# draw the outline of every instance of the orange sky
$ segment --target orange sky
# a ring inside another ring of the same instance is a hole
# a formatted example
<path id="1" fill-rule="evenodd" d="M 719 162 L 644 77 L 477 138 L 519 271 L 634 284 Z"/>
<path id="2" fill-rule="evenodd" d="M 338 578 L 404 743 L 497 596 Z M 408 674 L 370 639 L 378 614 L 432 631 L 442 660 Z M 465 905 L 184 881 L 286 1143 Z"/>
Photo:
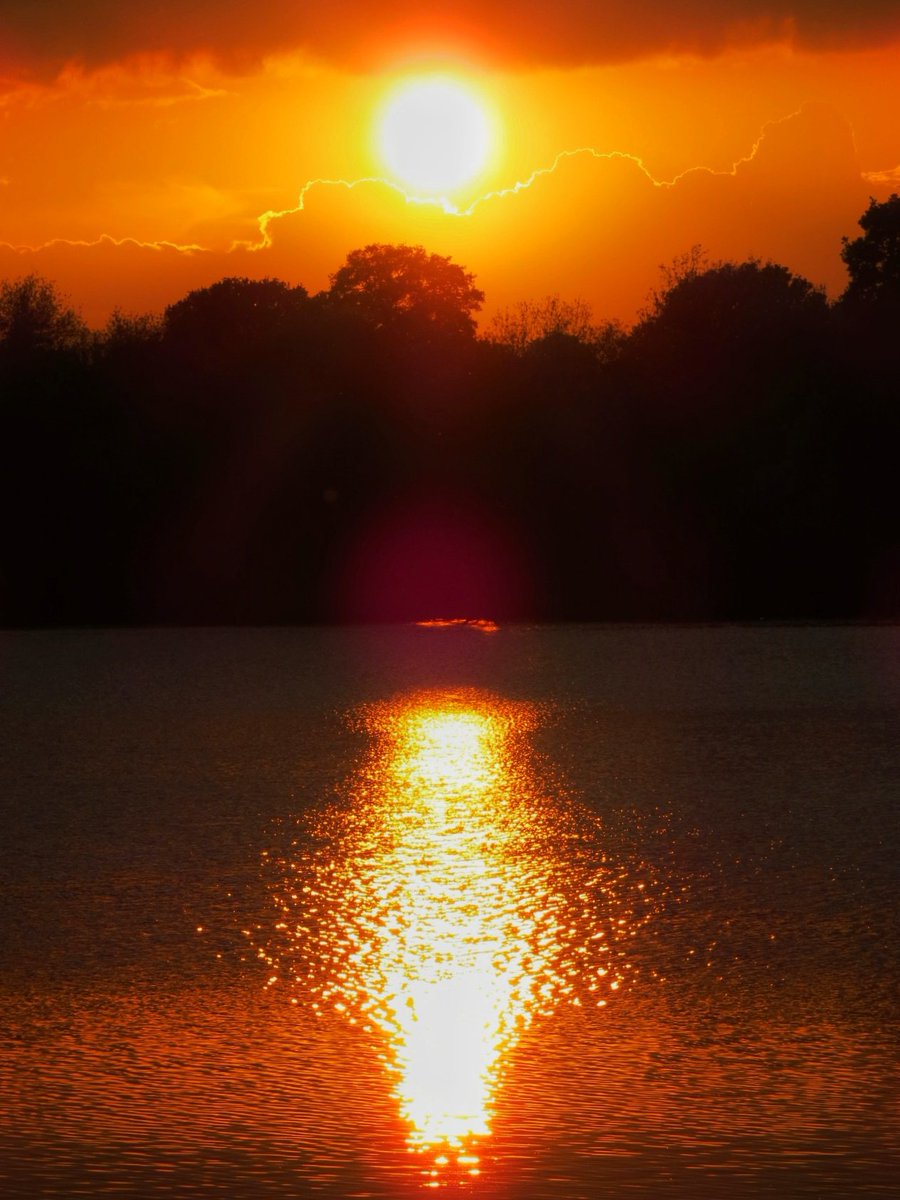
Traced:
<path id="1" fill-rule="evenodd" d="M 128 311 L 158 310 L 190 290 L 227 275 L 276 276 L 318 291 L 351 249 L 376 241 L 420 243 L 472 269 L 487 295 L 487 309 L 552 293 L 588 299 L 598 316 L 631 321 L 658 278 L 658 266 L 700 242 L 713 258 L 773 258 L 836 293 L 842 288 L 841 235 L 852 235 L 871 194 L 881 199 L 900 188 L 900 8 L 896 0 L 737 0 L 709 7 L 697 1 L 535 0 L 525 5 L 457 3 L 424 7 L 409 0 L 338 0 L 315 13 L 285 0 L 132 0 L 0 0 L 0 277 L 37 272 L 54 280 L 93 325 L 117 305 Z M 496 153 L 474 191 L 452 197 L 465 216 L 410 202 L 376 158 L 375 114 L 398 80 L 432 70 L 466 80 L 491 110 L 501 130 Z"/>

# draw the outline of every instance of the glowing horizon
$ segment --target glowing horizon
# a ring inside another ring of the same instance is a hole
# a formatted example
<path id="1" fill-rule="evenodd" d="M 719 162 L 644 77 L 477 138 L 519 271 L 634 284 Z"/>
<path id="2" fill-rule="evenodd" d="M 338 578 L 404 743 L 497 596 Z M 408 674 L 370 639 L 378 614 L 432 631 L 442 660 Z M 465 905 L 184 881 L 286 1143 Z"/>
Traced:
<path id="1" fill-rule="evenodd" d="M 347 69 L 336 60 L 337 46 L 320 59 L 288 45 L 235 69 L 228 58 L 198 49 L 175 57 L 163 49 L 173 15 L 160 17 L 156 50 L 67 61 L 55 74 L 27 68 L 9 74 L 3 96 L 6 142 L 0 166 L 5 218 L 0 225 L 0 278 L 37 273 L 55 281 L 96 326 L 116 307 L 132 312 L 155 311 L 227 275 L 280 278 L 321 291 L 350 251 L 374 242 L 421 244 L 471 270 L 488 297 L 483 318 L 513 302 L 553 294 L 586 300 L 600 319 L 633 320 L 656 282 L 658 266 L 701 243 L 713 259 L 770 258 L 838 294 L 846 277 L 839 257 L 842 236 L 853 236 L 870 194 L 882 200 L 900 186 L 900 134 L 890 117 L 900 93 L 900 45 L 890 32 L 836 49 L 798 36 L 732 37 L 699 52 L 603 55 L 597 45 L 578 65 L 556 54 L 514 60 L 462 25 L 417 40 L 410 29 L 392 45 L 383 37 L 377 60 Z M 475 98 L 476 126 L 448 136 L 462 147 L 452 168 L 430 157 L 437 118 L 397 134 L 392 149 L 383 145 L 385 110 L 416 85 L 446 83 Z M 567 30 L 564 4 L 546 15 L 545 36 Z"/>

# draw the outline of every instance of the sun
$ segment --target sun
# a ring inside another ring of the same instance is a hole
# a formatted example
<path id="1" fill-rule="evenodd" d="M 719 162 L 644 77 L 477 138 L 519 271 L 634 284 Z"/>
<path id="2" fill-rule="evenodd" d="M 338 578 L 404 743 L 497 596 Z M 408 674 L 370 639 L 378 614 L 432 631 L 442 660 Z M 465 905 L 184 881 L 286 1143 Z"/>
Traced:
<path id="1" fill-rule="evenodd" d="M 417 193 L 432 196 L 446 196 L 472 181 L 486 166 L 493 142 L 492 125 L 484 104 L 473 90 L 454 80 L 442 76 L 406 81 L 395 90 L 382 109 L 377 124 L 379 156 L 394 178 Z"/>

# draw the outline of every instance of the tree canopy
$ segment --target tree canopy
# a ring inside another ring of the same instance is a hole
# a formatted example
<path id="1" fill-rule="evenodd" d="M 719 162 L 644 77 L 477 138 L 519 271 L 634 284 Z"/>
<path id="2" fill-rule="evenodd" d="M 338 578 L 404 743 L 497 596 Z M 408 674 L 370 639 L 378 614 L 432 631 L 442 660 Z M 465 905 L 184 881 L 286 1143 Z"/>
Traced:
<path id="1" fill-rule="evenodd" d="M 0 345 L 8 359 L 49 351 L 68 351 L 85 349 L 90 340 L 89 330 L 79 316 L 59 295 L 53 283 L 33 274 L 26 277 L 0 283 Z"/>
<path id="2" fill-rule="evenodd" d="M 353 307 L 375 328 L 439 337 L 475 336 L 475 314 L 484 302 L 484 293 L 476 287 L 474 275 L 444 256 L 430 253 L 421 246 L 371 244 L 349 254 L 345 264 L 331 276 L 328 296 L 339 304 Z"/>
<path id="3" fill-rule="evenodd" d="M 624 339 L 624 329 L 616 322 L 595 323 L 589 303 L 581 299 L 569 301 L 553 293 L 540 300 L 523 300 L 496 313 L 489 325 L 485 335 L 488 340 L 511 350 L 518 355 L 523 355 L 543 342 L 557 343 L 562 339 L 572 339 L 591 348 L 600 359 L 606 360 L 614 358 Z"/>
<path id="4" fill-rule="evenodd" d="M 869 206 L 858 222 L 864 234 L 852 241 L 844 237 L 841 256 L 848 269 L 850 280 L 842 299 L 846 305 L 868 308 L 883 304 L 893 311 L 900 310 L 900 196 L 893 194 L 883 203 L 871 198 Z"/>
<path id="5" fill-rule="evenodd" d="M 167 337 L 196 343 L 200 341 L 219 349 L 233 346 L 236 338 L 244 342 L 253 340 L 261 335 L 269 338 L 294 316 L 309 296 L 302 286 L 291 286 L 281 280 L 266 278 L 261 280 L 233 277 L 227 277 L 207 287 L 193 291 L 166 309 L 163 326 Z"/>
<path id="6" fill-rule="evenodd" d="M 625 350 L 645 401 L 665 405 L 675 420 L 695 411 L 727 413 L 736 403 L 765 406 L 781 387 L 804 373 L 816 355 L 830 311 L 823 291 L 781 265 L 751 260 L 742 263 L 722 262 L 706 266 L 702 256 L 693 252 L 664 271 L 664 286 L 652 296 L 648 308 L 630 336 Z"/>
<path id="7" fill-rule="evenodd" d="M 721 337 L 746 339 L 766 329 L 774 329 L 786 321 L 793 323 L 798 316 L 823 317 L 828 307 L 823 290 L 778 264 L 751 259 L 742 263 L 724 262 L 705 266 L 694 259 L 683 270 L 675 269 L 666 273 L 666 286 L 655 294 L 639 328 L 665 330 L 676 336 L 708 341 Z"/>

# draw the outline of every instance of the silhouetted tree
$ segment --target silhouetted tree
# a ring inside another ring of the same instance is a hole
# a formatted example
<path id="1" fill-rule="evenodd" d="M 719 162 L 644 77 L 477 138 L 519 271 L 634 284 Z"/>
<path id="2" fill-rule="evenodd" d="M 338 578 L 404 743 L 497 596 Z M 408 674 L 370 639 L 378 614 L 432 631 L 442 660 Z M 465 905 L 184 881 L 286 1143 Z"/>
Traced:
<path id="1" fill-rule="evenodd" d="M 687 251 L 675 256 L 668 264 L 659 264 L 660 281 L 659 286 L 650 291 L 647 304 L 640 314 L 640 320 L 646 320 L 661 308 L 667 297 L 676 287 L 699 276 L 716 264 L 710 262 L 708 253 L 702 245 L 698 243 L 690 247 Z"/>
<path id="2" fill-rule="evenodd" d="M 3 531 L 4 559 L 2 570 L 5 617 L 18 623 L 83 623 L 122 620 L 128 610 L 123 587 L 136 521 L 131 499 L 131 470 L 147 450 L 138 437 L 129 442 L 133 375 L 123 386 L 108 390 L 101 384 L 96 356 L 97 343 L 75 311 L 60 298 L 53 284 L 35 276 L 0 284 L 0 392 L 2 396 L 3 423 L 0 454 L 0 510 L 9 514 Z"/>
<path id="3" fill-rule="evenodd" d="M 590 306 L 582 299 L 567 301 L 556 295 L 550 295 L 540 300 L 526 300 L 497 312 L 492 319 L 485 333 L 485 340 L 508 348 L 520 356 L 536 343 L 549 339 L 569 338 L 591 348 L 600 361 L 609 361 L 616 357 L 625 339 L 625 331 L 618 322 L 608 321 L 598 324 L 594 320 Z"/>
<path id="4" fill-rule="evenodd" d="M 0 282 L 0 347 L 6 358 L 22 360 L 25 356 L 48 351 L 85 351 L 90 343 L 90 333 L 79 316 L 59 295 L 53 283 L 33 274 L 17 280 Z"/>
<path id="5" fill-rule="evenodd" d="M 163 321 L 159 314 L 131 314 L 115 309 L 104 328 L 95 334 L 92 353 L 94 381 L 98 392 L 106 396 L 110 405 L 121 404 L 122 397 L 128 394 L 127 416 L 132 425 L 154 421 L 162 368 Z"/>
<path id="6" fill-rule="evenodd" d="M 219 370 L 233 363 L 236 356 L 243 358 L 271 345 L 306 304 L 309 295 L 302 286 L 291 286 L 277 279 L 254 280 L 229 276 L 205 288 L 197 289 L 166 309 L 164 317 L 164 335 L 169 344 L 183 349 L 196 361 Z"/>
<path id="7" fill-rule="evenodd" d="M 793 383 L 819 352 L 830 313 L 824 291 L 780 265 L 752 260 L 741 263 L 723 262 L 704 267 L 679 260 L 662 290 L 653 294 L 649 305 L 628 340 L 628 356 L 640 388 L 677 423 L 703 411 L 710 422 L 718 412 L 726 423 L 743 398 L 753 405 L 778 376 Z"/>
<path id="8" fill-rule="evenodd" d="M 848 529 L 857 505 L 840 463 L 843 417 L 834 401 L 833 318 L 822 290 L 780 265 L 753 261 L 705 266 L 695 260 L 673 273 L 671 284 L 656 294 L 628 346 L 629 372 L 643 422 L 640 438 L 667 499 L 668 510 L 706 552 L 710 582 L 707 607 L 712 616 L 774 616 L 821 615 L 823 593 L 848 605 L 856 574 L 836 575 L 835 560 L 852 561 L 853 549 Z"/>
<path id="9" fill-rule="evenodd" d="M 696 346 L 751 341 L 763 334 L 774 333 L 784 326 L 793 333 L 797 317 L 822 319 L 828 309 L 824 290 L 777 264 L 752 259 L 742 263 L 722 262 L 699 269 L 676 270 L 671 283 L 655 294 L 635 332 L 639 344 L 653 336 L 673 342 L 689 336 Z"/>
<path id="10" fill-rule="evenodd" d="M 896 616 L 900 591 L 900 557 L 895 550 L 900 519 L 900 497 L 896 485 L 896 467 L 900 433 L 900 409 L 897 383 L 900 374 L 900 198 L 896 193 L 881 203 L 873 199 L 858 221 L 864 233 L 852 241 L 844 237 L 841 255 L 850 275 L 848 284 L 836 307 L 842 354 L 842 392 L 851 402 L 841 455 L 853 477 L 858 510 L 863 515 L 857 524 L 856 539 L 864 551 L 860 577 L 866 581 L 866 608 L 873 616 Z"/>
<path id="11" fill-rule="evenodd" d="M 474 314 L 480 309 L 485 296 L 474 284 L 474 276 L 446 257 L 429 253 L 421 246 L 372 244 L 350 253 L 344 265 L 330 277 L 329 297 L 340 304 L 354 307 L 375 327 L 424 337 L 473 336 L 475 331 Z"/>
<path id="12" fill-rule="evenodd" d="M 850 280 L 841 301 L 848 306 L 869 309 L 880 306 L 894 315 L 900 314 L 900 196 L 894 194 L 883 203 L 872 199 L 865 213 L 860 217 L 859 224 L 865 233 L 852 241 L 844 237 L 841 256 L 848 269 Z"/>
<path id="13" fill-rule="evenodd" d="M 132 314 L 116 308 L 109 318 L 105 327 L 96 336 L 96 345 L 101 354 L 126 352 L 135 346 L 146 346 L 157 345 L 163 336 L 163 322 L 160 315 L 153 313 Z"/>

